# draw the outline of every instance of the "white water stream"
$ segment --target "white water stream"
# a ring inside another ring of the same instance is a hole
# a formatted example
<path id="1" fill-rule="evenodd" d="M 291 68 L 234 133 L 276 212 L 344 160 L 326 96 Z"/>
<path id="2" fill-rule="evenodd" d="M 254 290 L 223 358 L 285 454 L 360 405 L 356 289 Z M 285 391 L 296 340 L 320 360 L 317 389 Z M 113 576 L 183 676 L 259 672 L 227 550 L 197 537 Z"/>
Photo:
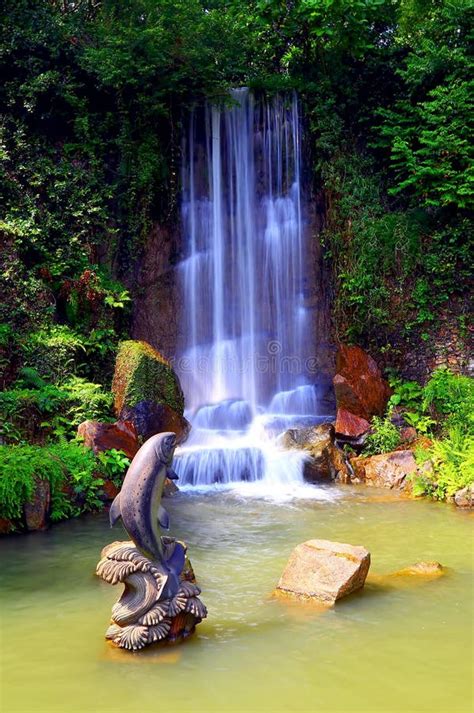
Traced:
<path id="1" fill-rule="evenodd" d="M 291 426 L 312 424 L 324 420 L 318 406 L 317 380 L 310 349 L 311 317 L 303 302 L 304 260 L 309 253 L 304 202 L 301 187 L 301 149 L 300 120 L 296 95 L 257 101 L 248 89 L 232 90 L 230 107 L 207 106 L 192 113 L 183 147 L 182 186 L 182 222 L 187 255 L 179 267 L 184 299 L 184 338 L 177 368 L 186 398 L 187 416 L 193 427 L 189 440 L 176 453 L 175 466 L 181 485 L 198 487 L 259 481 L 259 490 L 293 490 L 302 486 L 303 452 L 283 452 L 276 443 L 277 436 Z"/>

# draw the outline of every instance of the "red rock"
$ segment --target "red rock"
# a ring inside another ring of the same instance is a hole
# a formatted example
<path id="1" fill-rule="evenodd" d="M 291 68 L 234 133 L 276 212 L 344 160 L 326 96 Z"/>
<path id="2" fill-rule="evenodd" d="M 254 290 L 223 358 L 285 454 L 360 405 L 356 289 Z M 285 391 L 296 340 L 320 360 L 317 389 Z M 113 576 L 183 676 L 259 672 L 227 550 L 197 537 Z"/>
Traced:
<path id="1" fill-rule="evenodd" d="M 383 379 L 379 368 L 374 360 L 359 347 L 353 346 L 341 345 L 336 356 L 336 374 L 333 381 L 338 409 L 342 409 L 354 415 L 369 421 L 372 416 L 383 414 L 391 392 L 387 382 Z"/>
<path id="2" fill-rule="evenodd" d="M 114 449 L 123 451 L 129 458 L 133 458 L 139 448 L 138 437 L 135 425 L 130 421 L 122 420 L 115 423 L 105 423 L 88 420 L 79 425 L 77 435 L 82 438 L 85 446 L 90 448 L 96 453 L 107 450 Z"/>
<path id="3" fill-rule="evenodd" d="M 413 427 L 409 426 L 401 429 L 400 434 L 400 440 L 405 443 L 410 443 L 414 442 L 417 438 L 417 430 Z"/>
<path id="4" fill-rule="evenodd" d="M 142 401 L 133 406 L 124 407 L 120 413 L 120 419 L 132 422 L 140 436 L 145 440 L 158 433 L 171 431 L 176 434 L 178 444 L 185 441 L 189 433 L 191 426 L 187 420 L 168 405 L 163 403 L 156 403 L 149 401 Z"/>
<path id="5" fill-rule="evenodd" d="M 9 520 L 5 518 L 0 518 L 0 534 L 8 534 L 14 530 L 15 528 L 14 524 Z"/>
<path id="6" fill-rule="evenodd" d="M 163 490 L 163 497 L 171 497 L 177 492 L 179 492 L 179 489 L 174 480 L 168 479 L 170 478 L 165 478 L 165 480 Z"/>
<path id="7" fill-rule="evenodd" d="M 112 500 L 116 497 L 120 490 L 111 480 L 105 480 L 102 488 L 104 495 L 107 500 Z"/>
<path id="8" fill-rule="evenodd" d="M 31 500 L 23 504 L 23 509 L 26 528 L 30 531 L 46 529 L 49 524 L 49 516 L 51 496 L 50 483 L 46 480 L 37 478 Z"/>
<path id="9" fill-rule="evenodd" d="M 368 432 L 370 428 L 370 424 L 367 420 L 352 413 L 342 408 L 338 408 L 337 413 L 335 428 L 337 434 L 358 438 Z"/>

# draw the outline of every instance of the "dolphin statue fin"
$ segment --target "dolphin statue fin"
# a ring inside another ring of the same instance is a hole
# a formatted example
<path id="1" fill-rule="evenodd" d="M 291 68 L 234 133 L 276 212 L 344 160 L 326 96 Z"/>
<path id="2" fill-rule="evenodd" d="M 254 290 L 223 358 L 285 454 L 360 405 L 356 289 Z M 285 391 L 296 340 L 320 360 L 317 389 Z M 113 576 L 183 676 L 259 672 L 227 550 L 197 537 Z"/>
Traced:
<path id="1" fill-rule="evenodd" d="M 184 567 L 185 561 L 185 553 L 186 551 L 182 544 L 176 542 L 173 552 L 170 557 L 166 561 L 166 565 L 179 577 Z"/>
<path id="2" fill-rule="evenodd" d="M 168 513 L 163 506 L 159 505 L 158 516 L 158 521 L 161 527 L 167 530 L 169 529 L 170 522 Z"/>
<path id="3" fill-rule="evenodd" d="M 118 493 L 111 505 L 109 512 L 109 517 L 110 525 L 112 528 L 121 517 L 120 493 Z"/>
<path id="4" fill-rule="evenodd" d="M 169 467 L 168 466 L 166 474 L 168 479 L 172 480 L 176 480 L 179 479 L 179 476 Z"/>

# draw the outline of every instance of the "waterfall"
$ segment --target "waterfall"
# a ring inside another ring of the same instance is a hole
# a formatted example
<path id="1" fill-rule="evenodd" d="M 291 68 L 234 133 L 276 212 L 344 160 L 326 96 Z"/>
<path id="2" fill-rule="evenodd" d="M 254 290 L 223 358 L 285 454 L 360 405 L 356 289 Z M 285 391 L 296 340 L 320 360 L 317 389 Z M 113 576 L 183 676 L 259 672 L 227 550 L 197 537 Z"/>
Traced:
<path id="1" fill-rule="evenodd" d="M 230 104 L 224 107 L 208 106 L 192 112 L 183 145 L 182 178 L 182 227 L 187 255 L 178 268 L 183 292 L 183 336 L 177 367 L 187 402 L 187 415 L 193 427 L 189 441 L 176 452 L 176 469 L 183 484 L 199 486 L 257 480 L 267 483 L 301 482 L 304 453 L 280 451 L 276 437 L 290 426 L 318 423 L 325 417 L 319 411 L 315 372 L 311 370 L 313 318 L 304 301 L 305 260 L 308 253 L 308 230 L 301 184 L 301 132 L 297 95 L 258 101 L 247 88 L 232 90 Z"/>

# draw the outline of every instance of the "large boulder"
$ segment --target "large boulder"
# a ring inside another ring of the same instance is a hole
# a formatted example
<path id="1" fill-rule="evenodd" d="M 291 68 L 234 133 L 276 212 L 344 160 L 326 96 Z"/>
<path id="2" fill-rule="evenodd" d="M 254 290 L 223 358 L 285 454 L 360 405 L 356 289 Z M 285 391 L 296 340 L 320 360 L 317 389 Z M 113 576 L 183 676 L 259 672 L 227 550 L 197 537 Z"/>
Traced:
<path id="1" fill-rule="evenodd" d="M 298 545 L 293 551 L 278 584 L 278 590 L 287 594 L 299 597 L 315 599 L 330 605 L 334 604 L 337 600 L 363 587 L 370 565 L 370 553 L 363 547 L 324 540 L 314 539 Z"/>
<path id="2" fill-rule="evenodd" d="M 49 524 L 49 517 L 51 501 L 51 490 L 49 481 L 37 477 L 32 495 L 29 501 L 24 503 L 23 510 L 25 526 L 28 531 L 43 530 L 47 528 Z"/>
<path id="3" fill-rule="evenodd" d="M 144 441 L 153 435 L 158 433 L 171 431 L 175 433 L 177 437 L 177 444 L 182 443 L 188 436 L 191 426 L 189 422 L 181 415 L 175 411 L 169 406 L 163 403 L 155 403 L 151 401 L 141 401 L 133 406 L 125 406 L 121 412 L 121 418 L 131 421 Z"/>
<path id="4" fill-rule="evenodd" d="M 338 412 L 336 432 L 344 436 L 354 437 L 354 427 L 358 430 L 357 436 L 361 435 L 362 422 L 352 422 L 347 414 L 349 414 L 369 422 L 374 415 L 382 416 L 391 393 L 388 383 L 384 380 L 376 363 L 364 350 L 356 346 L 340 345 L 336 358 L 336 373 L 333 380 Z"/>
<path id="5" fill-rule="evenodd" d="M 143 441 L 156 433 L 166 430 L 173 430 L 181 441 L 186 437 L 189 427 L 183 418 L 184 398 L 178 377 L 169 363 L 159 352 L 146 342 L 142 341 L 129 340 L 121 343 L 117 355 L 112 387 L 114 395 L 114 407 L 119 420 L 129 420 L 133 422 Z"/>
<path id="6" fill-rule="evenodd" d="M 343 479 L 347 473 L 347 467 L 342 452 L 335 444 L 335 435 L 334 426 L 328 422 L 317 426 L 287 430 L 280 438 L 279 443 L 283 448 L 304 450 L 309 454 L 304 466 L 304 478 L 311 482 L 326 482 L 335 480 L 336 478 Z"/>
<path id="7" fill-rule="evenodd" d="M 413 474 L 417 471 L 418 467 L 412 450 L 398 450 L 392 452 L 366 457 L 357 457 L 351 459 L 351 464 L 353 468 L 355 477 L 360 481 L 369 486 L 410 491 L 411 487 L 411 482 L 409 476 Z"/>
<path id="8" fill-rule="evenodd" d="M 79 425 L 77 433 L 78 437 L 82 439 L 85 446 L 92 449 L 96 453 L 103 451 L 114 449 L 122 451 L 131 459 L 135 456 L 139 448 L 137 429 L 132 421 L 119 421 L 115 423 L 106 423 L 88 420 Z"/>

